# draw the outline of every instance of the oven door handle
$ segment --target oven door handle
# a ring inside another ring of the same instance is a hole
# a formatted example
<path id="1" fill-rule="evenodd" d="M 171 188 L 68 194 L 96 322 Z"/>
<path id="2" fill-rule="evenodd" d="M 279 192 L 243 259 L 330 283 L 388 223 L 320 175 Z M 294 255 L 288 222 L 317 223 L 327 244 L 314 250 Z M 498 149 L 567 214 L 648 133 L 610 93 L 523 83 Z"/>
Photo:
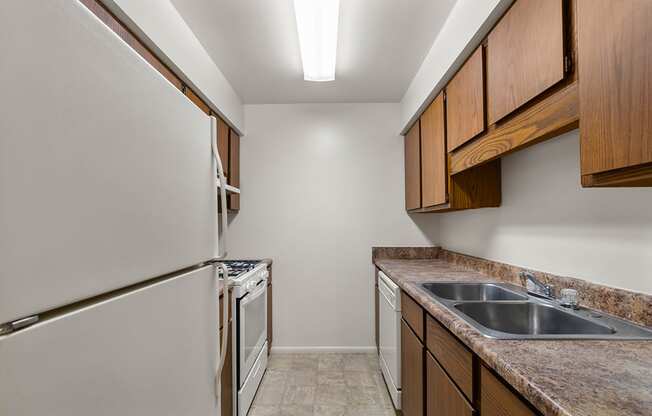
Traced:
<path id="1" fill-rule="evenodd" d="M 253 292 L 251 292 L 245 295 L 240 302 L 241 307 L 243 307 L 253 301 L 261 295 L 266 291 L 267 282 L 265 278 L 258 283 L 258 286 L 262 286 L 260 288 Z"/>

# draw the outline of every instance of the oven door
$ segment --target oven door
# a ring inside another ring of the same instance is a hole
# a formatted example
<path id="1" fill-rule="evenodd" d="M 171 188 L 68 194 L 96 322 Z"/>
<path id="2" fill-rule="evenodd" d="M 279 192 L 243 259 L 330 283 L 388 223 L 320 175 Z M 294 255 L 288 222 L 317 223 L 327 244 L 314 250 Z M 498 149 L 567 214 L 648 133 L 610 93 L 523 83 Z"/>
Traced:
<path id="1" fill-rule="evenodd" d="M 238 332 L 237 336 L 238 344 L 238 386 L 241 387 L 246 379 L 256 359 L 266 340 L 267 334 L 267 279 L 262 279 L 253 290 L 238 300 Z"/>

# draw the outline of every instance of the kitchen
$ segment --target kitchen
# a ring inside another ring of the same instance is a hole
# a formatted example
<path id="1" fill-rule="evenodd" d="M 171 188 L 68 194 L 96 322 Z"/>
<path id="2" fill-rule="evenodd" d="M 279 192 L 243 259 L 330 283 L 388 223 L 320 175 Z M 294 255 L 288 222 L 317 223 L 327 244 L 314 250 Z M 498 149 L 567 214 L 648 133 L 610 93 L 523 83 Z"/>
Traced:
<path id="1" fill-rule="evenodd" d="M 413 0 L 406 2 L 355 0 L 226 1 L 222 0 L 53 0 L 5 2 L 0 6 L 3 96 L 0 123 L 1 276 L 0 282 L 0 414 L 5 415 L 417 415 L 652 415 L 652 162 L 652 4 L 646 0 Z"/>

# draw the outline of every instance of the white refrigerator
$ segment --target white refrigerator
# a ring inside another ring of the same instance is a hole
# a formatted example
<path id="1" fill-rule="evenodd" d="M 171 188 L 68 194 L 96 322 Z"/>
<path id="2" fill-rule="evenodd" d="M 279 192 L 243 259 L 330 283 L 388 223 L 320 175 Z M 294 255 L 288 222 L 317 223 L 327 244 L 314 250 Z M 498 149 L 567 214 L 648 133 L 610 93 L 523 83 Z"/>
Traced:
<path id="1" fill-rule="evenodd" d="M 74 0 L 0 2 L 0 79 L 2 87 L 0 107 L 0 333 L 0 416 L 153 415 L 219 415 L 216 381 L 219 369 L 218 322 L 218 282 L 216 268 L 211 262 L 219 258 L 217 198 L 214 121 L 198 109 L 80 3 Z"/>

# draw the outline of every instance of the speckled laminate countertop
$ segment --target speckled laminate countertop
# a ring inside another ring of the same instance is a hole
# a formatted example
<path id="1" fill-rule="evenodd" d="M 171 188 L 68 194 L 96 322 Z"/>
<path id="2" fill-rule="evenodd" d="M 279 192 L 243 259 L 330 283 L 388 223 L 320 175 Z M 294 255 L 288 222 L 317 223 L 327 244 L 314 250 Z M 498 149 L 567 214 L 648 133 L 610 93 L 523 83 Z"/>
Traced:
<path id="1" fill-rule="evenodd" d="M 546 416 L 597 416 L 652 415 L 652 342 L 645 341 L 543 340 L 493 340 L 485 337 L 430 296 L 416 284 L 423 281 L 452 280 L 498 281 L 488 276 L 439 259 L 417 260 L 376 259 L 374 263 L 406 292 L 421 304 L 428 313 L 444 325 L 526 399 Z"/>

